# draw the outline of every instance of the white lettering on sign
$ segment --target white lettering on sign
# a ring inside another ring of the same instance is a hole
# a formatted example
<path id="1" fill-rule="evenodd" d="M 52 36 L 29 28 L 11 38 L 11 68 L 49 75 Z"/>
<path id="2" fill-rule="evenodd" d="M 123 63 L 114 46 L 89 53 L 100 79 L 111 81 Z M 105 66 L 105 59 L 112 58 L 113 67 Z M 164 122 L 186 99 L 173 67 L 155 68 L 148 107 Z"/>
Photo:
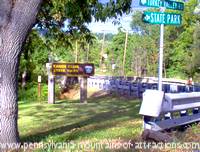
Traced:
<path id="1" fill-rule="evenodd" d="M 167 14 L 167 23 L 176 24 L 180 23 L 180 15 L 174 14 Z"/>
<path id="2" fill-rule="evenodd" d="M 165 22 L 165 14 L 163 14 L 151 13 L 151 18 L 152 22 L 160 22 L 164 24 Z"/>
<path id="3" fill-rule="evenodd" d="M 162 1 L 158 0 L 150 0 L 149 2 L 148 0 L 149 4 L 147 5 L 151 6 L 160 7 L 162 5 Z"/>
<path id="4" fill-rule="evenodd" d="M 168 24 L 177 25 L 181 24 L 181 15 L 179 14 L 175 14 L 169 13 L 171 14 L 166 13 L 152 12 L 146 12 L 144 19 L 144 21 L 146 21 L 150 23 L 157 24 Z"/>

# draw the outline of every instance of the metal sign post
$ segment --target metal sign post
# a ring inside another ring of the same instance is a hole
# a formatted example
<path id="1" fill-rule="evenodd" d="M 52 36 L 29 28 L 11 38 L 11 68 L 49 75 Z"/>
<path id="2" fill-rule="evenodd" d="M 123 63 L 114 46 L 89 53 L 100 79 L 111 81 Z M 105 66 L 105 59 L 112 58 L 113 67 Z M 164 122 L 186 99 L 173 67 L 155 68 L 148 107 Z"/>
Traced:
<path id="1" fill-rule="evenodd" d="M 163 70 L 163 55 L 164 41 L 164 24 L 161 24 L 160 27 L 160 42 L 159 57 L 159 62 L 158 77 L 158 90 L 161 91 L 162 91 L 162 76 L 163 72 L 162 74 Z M 164 6 L 163 8 L 162 6 L 160 9 L 161 12 L 164 12 L 165 10 Z"/>
<path id="2" fill-rule="evenodd" d="M 140 5 L 149 7 L 153 7 L 160 8 L 160 12 L 144 12 L 142 18 L 145 23 L 156 24 L 160 24 L 160 40 L 159 57 L 158 76 L 158 90 L 161 91 L 162 91 L 162 85 L 163 59 L 164 38 L 164 25 L 180 25 L 182 21 L 182 18 L 180 14 L 170 13 L 164 13 L 166 8 L 167 9 L 178 10 L 183 11 L 184 9 L 184 3 L 180 2 L 173 1 L 167 0 L 140 0 Z"/>

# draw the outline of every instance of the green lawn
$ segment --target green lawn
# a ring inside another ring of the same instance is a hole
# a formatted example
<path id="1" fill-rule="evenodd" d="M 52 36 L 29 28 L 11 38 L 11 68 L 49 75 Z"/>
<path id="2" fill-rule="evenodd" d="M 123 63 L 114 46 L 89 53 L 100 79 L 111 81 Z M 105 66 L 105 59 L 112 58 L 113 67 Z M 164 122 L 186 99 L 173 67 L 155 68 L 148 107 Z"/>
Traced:
<path id="1" fill-rule="evenodd" d="M 20 134 L 22 142 L 48 142 L 52 141 L 57 143 L 60 142 L 68 142 L 82 143 L 87 142 L 92 143 L 109 141 L 116 142 L 127 142 L 130 140 L 134 140 L 139 137 L 142 130 L 142 121 L 141 117 L 138 113 L 140 105 L 140 102 L 137 100 L 129 100 L 121 98 L 117 98 L 108 96 L 102 97 L 89 99 L 87 104 L 80 104 L 79 101 L 57 101 L 55 105 L 50 105 L 45 102 L 31 102 L 27 103 L 23 102 L 19 102 L 19 126 Z M 46 151 L 50 151 L 47 148 Z"/>

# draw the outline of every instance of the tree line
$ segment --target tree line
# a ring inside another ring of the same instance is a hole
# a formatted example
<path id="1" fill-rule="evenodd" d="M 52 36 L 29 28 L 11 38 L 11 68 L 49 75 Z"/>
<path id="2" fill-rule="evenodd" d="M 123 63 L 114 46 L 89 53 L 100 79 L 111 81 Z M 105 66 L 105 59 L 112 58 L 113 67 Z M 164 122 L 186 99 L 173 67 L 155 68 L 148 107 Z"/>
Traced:
<path id="1" fill-rule="evenodd" d="M 55 61 L 68 62 L 75 62 L 77 57 L 78 62 L 91 62 L 95 64 L 97 71 L 101 69 L 101 59 L 109 75 L 123 75 L 123 66 L 125 42 L 126 33 L 120 27 L 117 34 L 107 33 L 96 33 L 91 34 L 76 33 L 76 36 L 63 33 L 59 37 L 53 37 L 49 31 L 44 32 L 44 29 L 35 28 L 27 40 L 24 53 L 23 53 L 20 66 L 21 73 L 28 71 L 31 81 L 36 80 L 37 75 L 46 75 L 45 68 L 45 64 L 49 61 L 49 57 L 52 55 Z M 187 79 L 189 76 L 196 80 L 200 80 L 199 76 L 200 64 L 199 58 L 200 50 L 200 29 L 199 24 L 200 16 L 192 13 L 197 3 L 197 0 L 191 0 L 185 4 L 185 10 L 181 12 L 182 18 L 182 25 L 178 26 L 165 26 L 164 39 L 164 68 L 163 73 L 165 77 L 171 77 Z M 132 30 L 128 32 L 127 48 L 125 62 L 125 76 L 157 76 L 158 65 L 159 33 L 160 29 L 159 25 L 153 25 L 147 24 L 142 21 L 142 11 L 134 12 L 130 26 Z M 115 65 L 114 69 L 111 67 Z"/>

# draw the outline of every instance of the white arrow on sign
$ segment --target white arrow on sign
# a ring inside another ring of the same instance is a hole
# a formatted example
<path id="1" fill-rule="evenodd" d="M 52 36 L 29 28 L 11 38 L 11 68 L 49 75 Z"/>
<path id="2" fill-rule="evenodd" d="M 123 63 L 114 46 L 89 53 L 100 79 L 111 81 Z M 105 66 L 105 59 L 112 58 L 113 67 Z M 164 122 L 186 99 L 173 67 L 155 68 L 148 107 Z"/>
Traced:
<path id="1" fill-rule="evenodd" d="M 150 16 L 148 15 L 146 15 L 145 18 L 145 20 L 148 20 L 146 21 L 150 20 Z"/>

